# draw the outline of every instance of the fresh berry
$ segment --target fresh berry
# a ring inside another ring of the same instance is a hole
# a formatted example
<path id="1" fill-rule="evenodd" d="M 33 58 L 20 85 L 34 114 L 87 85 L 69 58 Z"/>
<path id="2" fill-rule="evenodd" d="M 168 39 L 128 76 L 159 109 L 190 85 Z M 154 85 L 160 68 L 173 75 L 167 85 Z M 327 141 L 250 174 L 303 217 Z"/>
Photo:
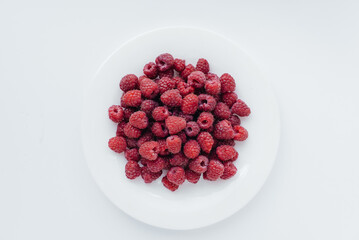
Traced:
<path id="1" fill-rule="evenodd" d="M 124 119 L 125 121 L 129 121 L 130 116 L 137 110 L 134 108 L 125 108 L 123 109 L 124 113 Z"/>
<path id="2" fill-rule="evenodd" d="M 173 89 L 176 87 L 176 83 L 175 80 L 172 79 L 168 77 L 165 77 L 161 78 L 158 82 L 158 83 L 160 94 L 163 94 L 165 91 Z"/>
<path id="3" fill-rule="evenodd" d="M 160 172 L 165 167 L 166 163 L 164 159 L 164 158 L 158 157 L 156 160 L 152 161 L 147 161 L 147 167 L 149 171 L 156 173 L 156 172 Z"/>
<path id="4" fill-rule="evenodd" d="M 205 83 L 205 89 L 206 93 L 212 95 L 216 95 L 220 94 L 221 90 L 221 84 L 219 80 L 207 80 Z"/>
<path id="5" fill-rule="evenodd" d="M 152 116 L 155 121 L 163 121 L 169 116 L 169 112 L 167 107 L 161 106 L 160 107 L 156 107 L 152 112 Z"/>
<path id="6" fill-rule="evenodd" d="M 149 141 L 142 144 L 139 149 L 139 152 L 142 157 L 147 159 L 148 160 L 152 160 L 150 161 L 156 160 L 159 152 L 159 146 L 158 142 L 154 141 Z"/>
<path id="7" fill-rule="evenodd" d="M 186 171 L 185 169 L 185 176 L 188 182 L 194 183 L 194 184 L 198 182 L 200 178 L 201 174 L 195 172 L 191 170 L 187 169 Z"/>
<path id="8" fill-rule="evenodd" d="M 144 166 L 147 166 L 147 164 L 149 161 L 147 159 L 143 158 L 141 158 L 139 162 L 141 164 Z"/>
<path id="9" fill-rule="evenodd" d="M 209 162 L 208 158 L 202 155 L 200 155 L 189 163 L 189 169 L 197 173 L 203 173 L 207 171 L 208 162 Z"/>
<path id="10" fill-rule="evenodd" d="M 227 162 L 230 162 L 228 161 L 233 162 L 237 160 L 239 156 L 238 152 L 236 152 L 234 157 L 228 160 Z"/>
<path id="11" fill-rule="evenodd" d="M 196 140 L 190 140 L 184 145 L 183 150 L 183 152 L 185 156 L 191 159 L 193 159 L 197 157 L 200 153 L 201 149 L 200 146 Z"/>
<path id="12" fill-rule="evenodd" d="M 239 99 L 233 105 L 231 109 L 232 113 L 236 114 L 241 117 L 249 116 L 251 112 L 250 108 L 246 105 L 246 103 Z"/>
<path id="13" fill-rule="evenodd" d="M 198 96 L 194 94 L 189 94 L 183 98 L 181 109 L 184 114 L 193 114 L 197 111 L 198 103 Z"/>
<path id="14" fill-rule="evenodd" d="M 138 85 L 139 87 L 143 79 L 148 78 L 146 75 L 143 75 L 139 77 L 138 80 Z"/>
<path id="15" fill-rule="evenodd" d="M 225 162 L 224 165 L 224 170 L 223 174 L 220 178 L 225 180 L 230 178 L 234 176 L 237 172 L 237 168 L 235 166 L 232 162 Z"/>
<path id="16" fill-rule="evenodd" d="M 127 123 L 124 128 L 124 132 L 127 137 L 130 138 L 139 138 L 141 135 L 141 130 L 133 126 L 129 123 Z"/>
<path id="17" fill-rule="evenodd" d="M 182 74 L 180 74 L 183 79 L 187 79 L 188 76 L 194 71 L 195 71 L 195 67 L 193 65 L 189 64 L 185 67 L 185 69 L 180 73 Z"/>
<path id="18" fill-rule="evenodd" d="M 179 82 L 185 82 L 185 80 L 178 76 L 174 77 L 173 78 L 174 82 L 175 80 L 176 86 L 177 86 Z"/>
<path id="19" fill-rule="evenodd" d="M 163 104 L 164 104 L 170 107 L 180 107 L 182 104 L 182 97 L 179 91 L 180 90 L 175 89 L 173 90 L 169 90 L 163 93 L 160 98 Z"/>
<path id="20" fill-rule="evenodd" d="M 131 138 L 126 138 L 127 148 L 131 149 L 133 148 L 137 148 L 137 139 Z"/>
<path id="21" fill-rule="evenodd" d="M 213 113 L 216 118 L 220 120 L 227 119 L 230 117 L 231 113 L 230 109 L 229 108 L 225 103 L 221 102 L 218 102 L 216 106 Z"/>
<path id="22" fill-rule="evenodd" d="M 140 89 L 143 96 L 149 99 L 153 99 L 154 98 L 158 95 L 159 91 L 159 89 L 158 84 L 153 81 L 153 80 L 146 78 L 141 81 Z"/>
<path id="23" fill-rule="evenodd" d="M 135 127 L 140 129 L 144 129 L 147 128 L 148 124 L 148 119 L 145 112 L 141 111 L 136 111 L 138 112 L 133 113 L 130 118 L 129 121 L 130 124 Z"/>
<path id="24" fill-rule="evenodd" d="M 192 121 L 188 122 L 187 122 L 185 130 L 186 135 L 190 137 L 194 137 L 197 136 L 200 131 L 200 127 L 199 126 L 196 122 Z"/>
<path id="25" fill-rule="evenodd" d="M 170 155 L 170 153 L 167 148 L 166 140 L 164 139 L 159 139 L 158 141 L 160 152 L 159 150 L 159 155 L 164 156 Z"/>
<path id="26" fill-rule="evenodd" d="M 124 128 L 126 124 L 125 122 L 122 122 L 117 125 L 116 136 L 120 136 L 124 137 L 125 136 L 124 132 Z"/>
<path id="27" fill-rule="evenodd" d="M 224 140 L 217 140 L 217 147 L 219 146 L 226 145 L 233 146 L 231 147 L 235 146 L 235 141 L 232 139 L 228 139 Z"/>
<path id="28" fill-rule="evenodd" d="M 234 114 L 233 114 L 229 117 L 228 121 L 230 121 L 230 122 L 233 127 L 237 125 L 240 125 L 241 123 L 241 121 L 238 115 Z"/>
<path id="29" fill-rule="evenodd" d="M 165 77 L 169 78 L 173 78 L 174 74 L 174 70 L 173 69 L 169 69 L 163 72 L 159 72 L 159 78 L 163 78 Z"/>
<path id="30" fill-rule="evenodd" d="M 185 132 L 183 131 L 180 132 L 176 134 L 180 137 L 180 138 L 182 142 L 182 144 L 185 144 L 187 141 L 187 137 Z"/>
<path id="31" fill-rule="evenodd" d="M 210 69 L 209 68 L 209 64 L 207 60 L 203 58 L 200 58 L 197 62 L 196 66 L 196 70 L 199 71 L 204 72 L 202 73 L 206 74 L 208 73 Z"/>
<path id="32" fill-rule="evenodd" d="M 129 161 L 134 161 L 138 162 L 140 160 L 140 156 L 138 152 L 138 149 L 137 148 L 133 148 L 131 149 L 127 149 L 125 152 L 125 158 Z"/>
<path id="33" fill-rule="evenodd" d="M 238 97 L 236 93 L 234 92 L 227 92 L 222 95 L 222 100 L 230 109 L 236 101 L 237 101 Z"/>
<path id="34" fill-rule="evenodd" d="M 156 64 L 153 62 L 149 62 L 149 63 L 145 65 L 143 69 L 143 73 L 149 78 L 153 79 L 157 77 L 158 73 L 158 70 Z"/>
<path id="35" fill-rule="evenodd" d="M 207 170 L 204 174 L 204 179 L 212 181 L 214 181 L 220 178 L 223 174 L 224 170 L 224 166 L 220 161 L 216 160 L 210 160 L 208 165 Z"/>
<path id="36" fill-rule="evenodd" d="M 167 148 L 171 153 L 175 154 L 181 151 L 182 142 L 181 138 L 180 138 L 176 135 L 172 135 L 168 137 L 167 138 L 166 140 Z"/>
<path id="37" fill-rule="evenodd" d="M 124 117 L 124 113 L 122 107 L 118 105 L 114 105 L 112 106 L 108 109 L 109 118 L 113 121 L 113 122 L 118 123 L 122 121 Z"/>
<path id="38" fill-rule="evenodd" d="M 172 156 L 174 157 L 170 158 L 169 162 L 171 166 L 177 166 L 186 167 L 189 161 L 189 159 L 181 152 L 179 153 Z"/>
<path id="39" fill-rule="evenodd" d="M 128 74 L 123 77 L 120 82 L 120 89 L 125 92 L 136 89 L 138 89 L 138 79 L 136 75 L 132 74 Z"/>
<path id="40" fill-rule="evenodd" d="M 235 81 L 231 75 L 227 73 L 225 73 L 220 77 L 221 87 L 221 92 L 224 93 L 229 92 L 233 92 L 235 89 L 236 85 Z"/>
<path id="41" fill-rule="evenodd" d="M 185 180 L 185 172 L 183 168 L 179 167 L 173 167 L 168 171 L 167 175 L 167 179 L 171 182 L 177 185 L 181 185 Z"/>
<path id="42" fill-rule="evenodd" d="M 243 141 L 247 139 L 248 137 L 248 131 L 244 128 L 241 126 L 238 125 L 234 126 L 235 135 L 234 136 L 234 140 L 241 141 Z"/>
<path id="43" fill-rule="evenodd" d="M 142 135 L 136 142 L 136 146 L 139 147 L 144 143 L 152 140 L 154 137 L 153 133 L 150 131 L 148 131 L 143 134 Z"/>
<path id="44" fill-rule="evenodd" d="M 173 192 L 177 190 L 179 186 L 169 181 L 165 175 L 162 179 L 162 182 L 164 186 L 165 187 L 171 191 Z"/>
<path id="45" fill-rule="evenodd" d="M 182 96 L 185 96 L 189 94 L 194 92 L 195 89 L 187 83 L 185 82 L 178 82 L 177 84 L 177 88 Z"/>
<path id="46" fill-rule="evenodd" d="M 210 153 L 214 144 L 214 140 L 211 134 L 207 132 L 202 132 L 198 135 L 197 139 L 197 143 L 198 142 L 203 152 L 208 153 Z"/>
<path id="47" fill-rule="evenodd" d="M 185 68 L 186 67 L 185 62 L 185 60 L 179 59 L 175 58 L 177 59 L 174 59 L 174 65 L 173 65 L 175 70 L 178 72 L 182 72 Z"/>
<path id="48" fill-rule="evenodd" d="M 214 110 L 217 102 L 216 101 L 213 96 L 206 94 L 200 94 L 198 97 L 199 104 L 198 108 L 201 112 L 202 111 L 210 112 Z"/>
<path id="49" fill-rule="evenodd" d="M 217 147 L 216 151 L 217 155 L 220 160 L 225 161 L 229 160 L 234 157 L 235 157 L 236 153 L 236 150 L 231 146 L 227 145 L 223 145 L 218 147 Z"/>
<path id="50" fill-rule="evenodd" d="M 169 131 L 169 134 L 174 134 L 178 133 L 183 130 L 186 126 L 186 122 L 184 118 L 180 117 L 173 116 L 169 116 L 165 121 L 166 126 Z"/>
<path id="51" fill-rule="evenodd" d="M 233 139 L 234 135 L 235 134 L 230 122 L 227 120 L 222 120 L 215 125 L 213 133 L 214 133 L 214 137 L 218 139 Z"/>
<path id="52" fill-rule="evenodd" d="M 169 132 L 164 122 L 154 122 L 151 128 L 152 133 L 157 137 L 162 138 L 166 138 L 164 137 L 168 136 Z"/>
<path id="53" fill-rule="evenodd" d="M 130 179 L 134 179 L 140 176 L 141 174 L 141 168 L 137 162 L 131 160 L 127 162 L 125 166 L 125 171 L 126 177 Z"/>
<path id="54" fill-rule="evenodd" d="M 110 139 L 109 138 L 108 144 L 109 148 L 114 151 L 118 153 L 120 153 L 126 150 L 126 142 L 125 138 L 116 136 Z"/>
<path id="55" fill-rule="evenodd" d="M 174 63 L 174 59 L 172 55 L 168 53 L 165 53 L 158 56 L 155 61 L 160 72 L 163 72 L 167 70 L 172 68 Z"/>
<path id="56" fill-rule="evenodd" d="M 161 171 L 154 173 L 149 170 L 147 166 L 145 166 L 141 168 L 141 176 L 145 183 L 150 183 L 157 179 L 158 178 L 162 175 L 162 171 Z"/>
<path id="57" fill-rule="evenodd" d="M 202 112 L 199 116 L 197 120 L 197 122 L 200 128 L 203 129 L 207 129 L 211 126 L 213 125 L 214 119 L 213 115 L 211 113 L 207 112 Z"/>
<path id="58" fill-rule="evenodd" d="M 141 92 L 140 90 L 131 90 L 127 92 L 123 95 L 122 100 L 125 105 L 131 107 L 139 107 L 141 104 L 142 103 Z"/>
<path id="59" fill-rule="evenodd" d="M 188 77 L 188 84 L 193 87 L 198 89 L 203 87 L 206 80 L 206 77 L 204 73 L 200 71 L 193 71 Z"/>
<path id="60" fill-rule="evenodd" d="M 149 116 L 150 116 L 153 110 L 159 105 L 158 102 L 157 102 L 153 100 L 149 100 L 147 99 L 145 100 L 141 103 L 140 110 L 144 112 Z"/>

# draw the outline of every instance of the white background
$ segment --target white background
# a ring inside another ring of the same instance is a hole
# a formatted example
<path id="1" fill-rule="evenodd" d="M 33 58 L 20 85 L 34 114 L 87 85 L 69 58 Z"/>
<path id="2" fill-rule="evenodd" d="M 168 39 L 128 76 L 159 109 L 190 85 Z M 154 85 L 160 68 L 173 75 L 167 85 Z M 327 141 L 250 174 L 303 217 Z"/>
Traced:
<path id="1" fill-rule="evenodd" d="M 119 1 L 96 3 L 88 1 L 60 1 L 56 3 L 32 1 L 1 1 L 0 6 L 0 147 L 0 239 L 179 239 L 359 239 L 359 93 L 359 1 L 223 1 Z M 81 149 L 80 128 L 83 90 L 100 65 L 121 43 L 143 32 L 156 28 L 177 25 L 200 27 L 218 32 L 237 42 L 258 65 L 271 84 L 278 100 L 281 114 L 282 130 L 277 160 L 271 174 L 262 190 L 248 206 L 224 221 L 206 228 L 189 231 L 172 231 L 155 228 L 132 219 L 113 206 L 98 189 L 90 175 Z"/>

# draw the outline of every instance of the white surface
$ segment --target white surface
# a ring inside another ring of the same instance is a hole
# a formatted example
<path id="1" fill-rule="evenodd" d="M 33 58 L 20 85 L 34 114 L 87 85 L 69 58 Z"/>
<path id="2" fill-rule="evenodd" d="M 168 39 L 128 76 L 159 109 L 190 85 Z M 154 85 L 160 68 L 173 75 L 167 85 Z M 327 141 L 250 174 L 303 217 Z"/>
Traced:
<path id="1" fill-rule="evenodd" d="M 239 239 L 358 239 L 359 205 L 359 154 L 358 150 L 359 120 L 358 96 L 359 32 L 358 1 L 278 1 L 255 1 L 183 1 L 180 5 L 166 1 L 117 1 L 96 4 L 89 1 L 63 1 L 56 3 L 32 1 L 0 1 L 0 107 L 1 111 L 0 138 L 1 143 L 0 160 L 0 239 L 153 239 L 157 240 L 172 239 Z M 250 204 L 226 220 L 207 228 L 190 231 L 172 231 L 155 228 L 134 220 L 119 210 L 105 198 L 90 176 L 81 148 L 80 135 L 80 123 L 83 88 L 109 54 L 127 39 L 147 30 L 169 25 L 190 25 L 212 29 L 236 41 L 257 64 L 270 81 L 279 102 L 282 129 L 278 157 L 266 184 Z"/>
<path id="2" fill-rule="evenodd" d="M 123 211 L 137 219 L 151 225 L 169 229 L 182 230 L 193 229 L 210 225 L 228 217 L 246 205 L 255 195 L 263 185 L 269 174 L 275 160 L 279 138 L 279 115 L 277 103 L 269 86 L 256 67 L 244 52 L 239 49 L 233 42 L 217 34 L 199 29 L 191 28 L 175 27 L 177 28 L 165 28 L 145 33 L 125 43 L 104 63 L 94 79 L 85 90 L 84 112 L 82 126 L 82 140 L 89 168 L 98 185 L 108 198 Z M 134 73 L 139 76 L 143 75 L 142 70 L 144 65 L 163 52 L 170 52 L 175 56 L 186 60 L 187 64 L 195 64 L 198 58 L 205 57 L 211 64 L 211 71 L 221 75 L 228 71 L 236 80 L 236 92 L 251 108 L 252 114 L 247 118 L 242 118 L 242 124 L 250 133 L 247 141 L 236 144 L 235 148 L 239 153 L 239 159 L 234 163 L 238 168 L 238 174 L 231 179 L 226 181 L 208 182 L 201 179 L 197 184 L 185 183 L 175 192 L 171 192 L 164 188 L 161 182 L 161 178 L 151 184 L 146 184 L 141 180 L 128 180 L 125 176 L 124 172 L 126 160 L 124 154 L 120 155 L 109 150 L 107 146 L 107 140 L 115 135 L 117 124 L 113 124 L 108 118 L 107 108 L 114 104 L 119 104 L 122 92 L 118 87 L 119 79 L 129 73 Z M 202 44 L 205 38 L 207 44 Z"/>

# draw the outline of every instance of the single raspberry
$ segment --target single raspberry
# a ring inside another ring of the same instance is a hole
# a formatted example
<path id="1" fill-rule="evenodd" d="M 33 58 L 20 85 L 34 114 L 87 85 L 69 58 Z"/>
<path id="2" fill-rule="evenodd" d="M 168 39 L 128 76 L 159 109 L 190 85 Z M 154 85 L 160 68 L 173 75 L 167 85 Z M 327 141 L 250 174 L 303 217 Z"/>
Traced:
<path id="1" fill-rule="evenodd" d="M 237 125 L 240 125 L 241 123 L 241 121 L 238 115 L 234 114 L 233 114 L 228 118 L 230 119 L 228 119 L 233 127 Z"/>
<path id="2" fill-rule="evenodd" d="M 189 169 L 195 172 L 200 174 L 206 172 L 207 170 L 208 162 L 209 162 L 208 158 L 202 155 L 200 155 L 189 163 Z"/>
<path id="3" fill-rule="evenodd" d="M 158 139 L 157 142 L 158 142 L 160 151 L 159 150 L 159 155 L 163 156 L 167 156 L 171 154 L 170 153 L 167 148 L 166 140 L 164 139 Z"/>
<path id="4" fill-rule="evenodd" d="M 169 69 L 163 72 L 159 72 L 159 78 L 165 78 L 163 77 L 173 78 L 174 74 L 174 70 L 173 69 Z"/>
<path id="5" fill-rule="evenodd" d="M 149 99 L 153 99 L 154 98 L 158 95 L 159 91 L 158 83 L 157 85 L 153 80 L 146 78 L 141 81 L 140 89 L 143 96 Z"/>
<path id="6" fill-rule="evenodd" d="M 123 109 L 124 113 L 124 119 L 125 121 L 129 121 L 130 116 L 137 110 L 134 108 L 125 108 Z"/>
<path id="7" fill-rule="evenodd" d="M 230 178 L 234 176 L 236 174 L 237 170 L 237 169 L 233 163 L 231 162 L 225 162 L 224 165 L 224 170 L 223 174 L 220 178 L 225 180 Z"/>
<path id="8" fill-rule="evenodd" d="M 173 90 L 169 90 L 163 93 L 160 98 L 163 104 L 164 104 L 170 107 L 180 107 L 182 104 L 182 97 L 179 91 L 180 90 L 174 89 Z"/>
<path id="9" fill-rule="evenodd" d="M 185 82 L 178 82 L 177 84 L 177 88 L 182 96 L 185 96 L 189 94 L 194 92 L 195 89 L 187 83 Z"/>
<path id="10" fill-rule="evenodd" d="M 234 140 L 241 141 L 243 141 L 247 139 L 248 137 L 248 131 L 244 128 L 241 126 L 238 125 L 234 126 L 235 135 L 234 136 Z"/>
<path id="11" fill-rule="evenodd" d="M 135 127 L 134 127 L 129 123 L 127 123 L 124 128 L 124 132 L 127 137 L 130 138 L 139 138 L 141 135 L 141 130 Z"/>
<path id="12" fill-rule="evenodd" d="M 189 64 L 185 67 L 185 68 L 180 74 L 183 79 L 187 79 L 188 76 L 194 71 L 195 71 L 195 67 L 193 65 Z"/>
<path id="13" fill-rule="evenodd" d="M 182 131 L 176 134 L 180 137 L 180 138 L 182 142 L 182 144 L 185 144 L 187 141 L 187 137 L 184 131 Z"/>
<path id="14" fill-rule="evenodd" d="M 166 126 L 169 131 L 169 134 L 175 134 L 183 130 L 186 126 L 186 122 L 184 118 L 180 117 L 173 116 L 169 116 L 165 121 Z"/>
<path id="15" fill-rule="evenodd" d="M 124 122 L 122 122 L 117 125 L 116 136 L 120 136 L 124 137 L 125 136 L 124 131 L 124 126 L 127 124 Z"/>
<path id="16" fill-rule="evenodd" d="M 199 71 L 204 72 L 202 73 L 206 74 L 208 73 L 210 69 L 209 68 L 209 64 L 207 60 L 203 58 L 200 58 L 197 62 L 196 66 L 196 70 Z"/>
<path id="17" fill-rule="evenodd" d="M 120 89 L 125 92 L 136 89 L 138 89 L 138 79 L 136 75 L 132 74 L 128 74 L 123 77 L 120 82 Z"/>
<path id="18" fill-rule="evenodd" d="M 200 146 L 196 140 L 190 140 L 184 145 L 183 150 L 183 152 L 185 156 L 191 159 L 193 159 L 197 157 L 200 153 L 201 149 Z"/>
<path id="19" fill-rule="evenodd" d="M 163 157 L 163 158 L 165 162 L 164 168 L 162 169 L 166 170 L 169 170 L 171 167 L 169 160 L 169 157 Z"/>
<path id="20" fill-rule="evenodd" d="M 218 102 L 216 106 L 213 113 L 214 113 L 214 116 L 218 119 L 228 119 L 230 117 L 231 113 L 230 109 L 229 108 L 225 103 L 221 102 Z"/>
<path id="21" fill-rule="evenodd" d="M 141 104 L 140 110 L 144 112 L 148 115 L 150 116 L 153 110 L 158 106 L 158 102 L 157 102 L 153 100 L 146 100 L 148 99 L 144 100 Z"/>
<path id="22" fill-rule="evenodd" d="M 236 153 L 236 150 L 231 146 L 227 145 L 224 145 L 217 147 L 216 152 L 220 160 L 225 161 L 229 160 L 234 157 L 235 157 Z"/>
<path id="23" fill-rule="evenodd" d="M 204 111 L 208 112 L 213 111 L 217 103 L 213 96 L 206 94 L 200 94 L 198 97 L 199 104 L 198 108 L 200 111 Z"/>
<path id="24" fill-rule="evenodd" d="M 239 156 L 238 152 L 236 152 L 234 157 L 230 159 L 227 161 L 225 162 L 233 162 L 237 160 Z"/>
<path id="25" fill-rule="evenodd" d="M 132 138 L 126 138 L 127 148 L 131 149 L 133 148 L 137 148 L 137 140 Z"/>
<path id="26" fill-rule="evenodd" d="M 178 76 L 177 76 L 172 79 L 175 81 L 176 85 L 177 86 L 179 82 L 185 82 L 185 80 Z"/>
<path id="27" fill-rule="evenodd" d="M 185 60 L 179 59 L 175 58 L 177 59 L 174 59 L 174 65 L 173 65 L 175 70 L 178 72 L 182 72 L 185 68 L 186 67 L 185 62 Z"/>
<path id="28" fill-rule="evenodd" d="M 177 190 L 179 186 L 169 181 L 165 175 L 162 179 L 162 182 L 164 186 L 165 187 L 171 191 L 173 192 Z"/>
<path id="29" fill-rule="evenodd" d="M 173 89 L 176 87 L 176 83 L 175 80 L 172 79 L 168 77 L 165 77 L 161 78 L 158 82 L 158 83 L 160 94 L 163 94 L 165 91 Z"/>
<path id="30" fill-rule="evenodd" d="M 143 158 L 141 158 L 139 162 L 141 164 L 144 166 L 147 166 L 147 164 L 149 161 L 147 159 Z"/>
<path id="31" fill-rule="evenodd" d="M 194 183 L 194 184 L 198 182 L 200 178 L 201 174 L 195 172 L 191 170 L 185 170 L 185 176 L 188 182 Z"/>
<path id="32" fill-rule="evenodd" d="M 125 138 L 116 136 L 109 139 L 108 144 L 109 148 L 114 151 L 118 153 L 120 153 L 126 150 L 126 142 Z"/>
<path id="33" fill-rule="evenodd" d="M 216 160 L 210 160 L 208 165 L 207 170 L 204 174 L 204 179 L 212 181 L 214 181 L 221 177 L 223 174 L 224 170 L 224 166 L 220 161 Z"/>
<path id="34" fill-rule="evenodd" d="M 226 145 L 233 146 L 231 147 L 235 146 L 235 143 L 233 139 L 227 139 L 225 140 L 218 140 L 216 145 L 217 147 L 219 146 Z"/>
<path id="35" fill-rule="evenodd" d="M 164 159 L 160 157 L 159 156 L 156 160 L 152 161 L 148 161 L 147 164 L 148 170 L 149 170 L 154 173 L 159 172 L 164 168 L 166 164 Z"/>
<path id="36" fill-rule="evenodd" d="M 112 106 L 108 109 L 108 113 L 109 117 L 113 122 L 118 123 L 122 121 L 124 117 L 124 113 L 122 107 L 118 105 L 114 105 Z"/>
<path id="37" fill-rule="evenodd" d="M 177 116 L 184 118 L 186 121 L 186 122 L 193 121 L 194 117 L 195 116 L 188 114 L 184 114 L 183 112 L 179 112 L 181 113 Z"/>
<path id="38" fill-rule="evenodd" d="M 216 95 L 220 94 L 221 90 L 221 84 L 219 80 L 207 80 L 205 83 L 205 89 L 206 93 L 212 95 Z"/>
<path id="39" fill-rule="evenodd" d="M 197 120 L 197 122 L 200 128 L 203 129 L 207 129 L 211 126 L 213 125 L 214 119 L 213 115 L 211 113 L 207 112 L 202 112 L 199 116 Z"/>
<path id="40" fill-rule="evenodd" d="M 220 77 L 221 87 L 221 92 L 224 93 L 229 92 L 233 92 L 235 90 L 236 86 L 235 80 L 233 78 L 230 74 L 226 73 Z"/>
<path id="41" fill-rule="evenodd" d="M 185 180 L 185 172 L 183 168 L 179 167 L 173 167 L 168 171 L 167 175 L 167 179 L 171 182 L 177 185 L 181 185 Z"/>
<path id="42" fill-rule="evenodd" d="M 141 168 L 137 162 L 131 160 L 127 162 L 125 166 L 125 171 L 126 177 L 130 179 L 134 179 L 140 176 L 141 174 Z"/>
<path id="43" fill-rule="evenodd" d="M 189 159 L 181 152 L 177 153 L 179 154 L 174 154 L 172 158 L 169 159 L 169 162 L 171 166 L 177 166 L 186 167 L 189 161 Z"/>
<path id="44" fill-rule="evenodd" d="M 199 89 L 203 87 L 206 80 L 206 77 L 204 73 L 200 71 L 193 71 L 188 77 L 188 84 L 193 87 Z"/>
<path id="45" fill-rule="evenodd" d="M 140 90 L 131 90 L 127 92 L 122 96 L 122 97 L 121 101 L 127 106 L 132 107 L 139 107 L 141 104 L 142 103 L 141 92 Z"/>
<path id="46" fill-rule="evenodd" d="M 183 98 L 181 109 L 182 110 L 184 114 L 193 114 L 197 111 L 198 103 L 198 99 L 197 95 L 193 94 L 189 94 Z"/>
<path id="47" fill-rule="evenodd" d="M 208 73 L 207 75 L 206 73 L 206 77 L 207 81 L 220 81 L 220 80 L 217 74 L 212 73 Z"/>
<path id="48" fill-rule="evenodd" d="M 145 166 L 141 168 L 141 176 L 143 179 L 145 183 L 150 183 L 157 179 L 158 178 L 162 175 L 162 171 L 161 171 L 154 173 L 149 170 L 147 166 Z"/>
<path id="49" fill-rule="evenodd" d="M 157 121 L 163 121 L 169 116 L 169 112 L 167 107 L 163 106 L 159 106 L 161 107 L 157 107 L 153 110 L 152 115 L 153 119 Z"/>
<path id="50" fill-rule="evenodd" d="M 214 144 L 214 140 L 211 134 L 207 132 L 202 132 L 198 135 L 197 139 L 197 143 L 198 142 L 203 152 L 210 153 Z"/>
<path id="51" fill-rule="evenodd" d="M 234 92 L 228 92 L 223 94 L 222 95 L 222 102 L 224 102 L 230 109 L 236 101 L 237 101 L 238 97 L 236 93 Z"/>
<path id="52" fill-rule="evenodd" d="M 200 127 L 199 126 L 196 122 L 192 121 L 188 122 L 187 122 L 185 130 L 186 135 L 190 137 L 194 137 L 197 136 L 200 131 Z"/>
<path id="53" fill-rule="evenodd" d="M 233 105 L 231 109 L 232 113 L 239 115 L 241 117 L 249 116 L 251 112 L 250 108 L 246 105 L 246 103 L 239 99 Z"/>
<path id="54" fill-rule="evenodd" d="M 213 133 L 215 138 L 220 139 L 231 139 L 234 137 L 234 133 L 235 134 L 230 122 L 227 120 L 222 120 L 215 125 Z"/>
<path id="55" fill-rule="evenodd" d="M 152 133 L 153 133 L 156 137 L 163 138 L 167 136 L 168 136 L 169 132 L 167 128 L 166 127 L 164 122 L 154 122 L 151 128 Z"/>
<path id="56" fill-rule="evenodd" d="M 138 112 L 133 113 L 130 118 L 129 121 L 130 124 L 135 127 L 140 129 L 144 129 L 147 128 L 148 124 L 148 119 L 145 112 L 141 111 L 136 111 Z"/>
<path id="57" fill-rule="evenodd" d="M 146 75 L 143 75 L 139 77 L 138 80 L 138 85 L 139 87 L 143 79 L 148 78 Z"/>
<path id="58" fill-rule="evenodd" d="M 158 70 L 156 64 L 154 62 L 150 62 L 146 64 L 143 69 L 143 72 L 147 77 L 152 79 L 156 78 L 158 74 Z"/>
<path id="59" fill-rule="evenodd" d="M 159 146 L 158 142 L 154 141 L 149 141 L 142 144 L 139 149 L 139 152 L 142 157 L 152 161 L 156 159 L 157 159 L 158 154 L 160 149 L 159 150 Z"/>
<path id="60" fill-rule="evenodd" d="M 129 161 L 134 161 L 138 162 L 140 160 L 140 156 L 138 152 L 138 149 L 137 148 L 134 148 L 130 149 L 126 149 L 125 154 L 125 158 Z"/>
<path id="61" fill-rule="evenodd" d="M 170 152 L 174 154 L 175 154 L 181 151 L 182 142 L 181 138 L 180 138 L 176 135 L 172 135 L 168 137 L 167 137 L 166 141 L 167 147 L 169 151 Z"/>
<path id="62" fill-rule="evenodd" d="M 153 133 L 150 131 L 146 131 L 146 132 L 142 134 L 142 135 L 136 142 L 136 146 L 139 147 L 144 143 L 152 140 L 154 137 Z"/>
<path id="63" fill-rule="evenodd" d="M 174 63 L 174 59 L 172 55 L 168 53 L 165 53 L 158 56 L 155 61 L 160 72 L 163 72 L 167 70 L 172 68 Z"/>

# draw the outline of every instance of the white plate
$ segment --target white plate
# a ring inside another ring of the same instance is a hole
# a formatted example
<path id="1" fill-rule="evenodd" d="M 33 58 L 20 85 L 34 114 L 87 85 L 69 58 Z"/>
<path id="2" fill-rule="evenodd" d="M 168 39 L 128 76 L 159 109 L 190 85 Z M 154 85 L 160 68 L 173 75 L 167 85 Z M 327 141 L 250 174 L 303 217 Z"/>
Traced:
<path id="1" fill-rule="evenodd" d="M 199 29 L 180 27 L 155 30 L 141 35 L 127 42 L 114 52 L 101 67 L 85 92 L 85 97 L 82 127 L 83 146 L 89 168 L 95 180 L 103 192 L 116 206 L 129 215 L 138 220 L 154 226 L 171 229 L 192 229 L 206 226 L 215 223 L 228 217 L 246 205 L 262 187 L 271 169 L 275 159 L 279 138 L 280 125 L 277 104 L 270 88 L 251 60 L 231 41 L 217 34 Z M 171 192 L 162 186 L 160 179 L 150 184 L 145 184 L 141 179 L 129 180 L 125 177 L 124 168 L 126 161 L 123 154 L 117 154 L 108 149 L 107 145 L 108 139 L 115 135 L 116 125 L 108 119 L 107 111 L 109 106 L 120 103 L 121 91 L 118 86 L 121 77 L 130 72 L 141 76 L 143 66 L 150 61 L 154 61 L 155 57 L 164 52 L 169 52 L 176 57 L 186 59 L 186 63 L 195 64 L 198 58 L 203 57 L 209 61 L 212 72 L 220 75 L 226 72 L 230 73 L 236 79 L 237 93 L 251 108 L 252 112 L 248 118 L 242 118 L 242 125 L 249 130 L 249 138 L 245 142 L 237 143 L 235 147 L 239 153 L 239 158 L 235 164 L 239 170 L 236 176 L 226 181 L 209 182 L 202 179 L 197 184 L 185 183 L 175 192 Z"/>

